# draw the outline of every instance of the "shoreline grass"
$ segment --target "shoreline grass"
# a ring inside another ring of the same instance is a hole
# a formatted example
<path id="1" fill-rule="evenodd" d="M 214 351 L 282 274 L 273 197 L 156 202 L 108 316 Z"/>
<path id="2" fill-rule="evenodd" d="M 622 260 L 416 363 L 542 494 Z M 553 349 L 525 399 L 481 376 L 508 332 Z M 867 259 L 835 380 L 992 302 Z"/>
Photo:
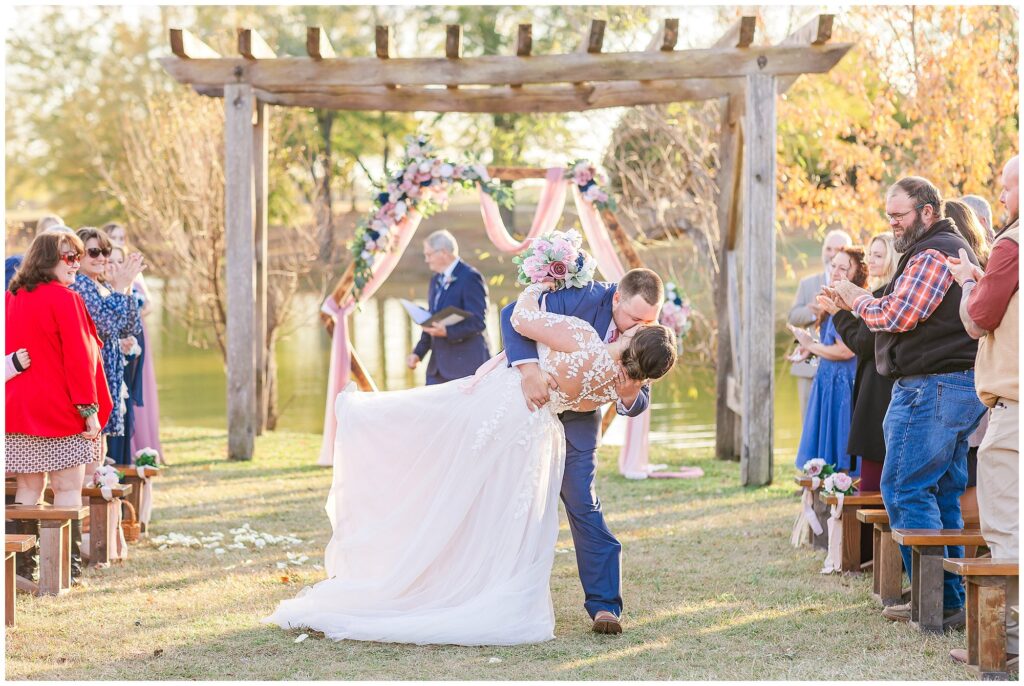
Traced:
<path id="1" fill-rule="evenodd" d="M 226 461 L 226 434 L 219 430 L 170 427 L 163 443 L 172 467 L 158 480 L 151 534 L 224 532 L 248 522 L 255 531 L 299 537 L 302 544 L 224 551 L 170 547 L 161 551 L 150 539 L 131 546 L 127 564 L 86 572 L 86 586 L 57 599 L 18 595 L 18 627 L 6 631 L 6 678 L 13 680 L 414 680 L 760 680 L 969 679 L 968 672 L 949 661 L 948 650 L 965 645 L 963 633 L 928 637 L 907 626 L 886 622 L 870 596 L 870 577 L 819 576 L 821 553 L 789 547 L 789 532 L 800 503 L 780 464 L 778 484 L 758 490 L 739 486 L 737 463 L 715 461 L 709 453 L 685 454 L 653 447 L 652 462 L 701 466 L 707 474 L 702 479 L 627 481 L 615 473 L 617 447 L 601 449 L 598 489 L 610 526 L 623 543 L 624 635 L 601 637 L 590 632 L 564 514 L 552 578 L 557 639 L 538 645 L 481 648 L 334 642 L 313 636 L 296 645 L 298 633 L 259 623 L 282 600 L 323 578 L 322 553 L 331 531 L 323 508 L 331 470 L 316 467 L 319 435 L 277 432 L 258 438 L 254 462 Z M 304 565 L 279 569 L 288 551 L 311 558 Z"/>

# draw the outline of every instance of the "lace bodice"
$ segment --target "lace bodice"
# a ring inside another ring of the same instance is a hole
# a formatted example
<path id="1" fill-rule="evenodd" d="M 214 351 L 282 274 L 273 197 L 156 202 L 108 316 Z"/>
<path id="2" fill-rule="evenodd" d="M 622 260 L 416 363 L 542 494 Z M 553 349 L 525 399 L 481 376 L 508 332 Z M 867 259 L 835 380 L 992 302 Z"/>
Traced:
<path id="1" fill-rule="evenodd" d="M 618 370 L 602 339 L 591 325 L 580 318 L 543 311 L 539 303 L 540 296 L 548 289 L 544 284 L 533 284 L 524 289 L 517 301 L 510 321 L 518 333 L 537 342 L 540 367 L 554 377 L 559 387 L 552 394 L 552 401 L 548 405 L 558 412 L 567 410 L 584 411 L 594 410 L 617 399 L 614 382 Z"/>

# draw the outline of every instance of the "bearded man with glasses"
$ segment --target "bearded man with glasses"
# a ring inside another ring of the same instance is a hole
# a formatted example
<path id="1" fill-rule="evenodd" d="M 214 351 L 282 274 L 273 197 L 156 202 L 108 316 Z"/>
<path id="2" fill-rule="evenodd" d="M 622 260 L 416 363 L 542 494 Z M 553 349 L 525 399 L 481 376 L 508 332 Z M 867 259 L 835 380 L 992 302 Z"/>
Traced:
<path id="1" fill-rule="evenodd" d="M 974 390 L 974 369 L 978 346 L 965 329 L 958 312 L 962 292 L 945 260 L 962 253 L 975 266 L 979 261 L 950 218 L 944 218 L 942 196 L 934 185 L 921 177 L 905 177 L 889 188 L 885 211 L 895 236 L 895 249 L 902 254 L 895 275 L 879 298 L 847 281 L 835 283 L 832 290 L 840 306 L 855 313 L 875 335 L 875 357 L 878 373 L 896 380 L 882 427 L 887 451 L 881 481 L 882 496 L 893 529 L 962 529 L 963 523 L 959 500 L 966 488 L 968 440 L 986 411 Z M 964 625 L 964 591 L 960 577 L 946 571 L 944 581 L 944 625 L 950 628 Z M 893 621 L 910 621 L 910 604 L 886 607 L 882 615 Z M 945 557 L 963 557 L 962 546 L 947 546 Z M 901 547 L 905 569 L 910 573 L 911 557 L 909 548 Z"/>

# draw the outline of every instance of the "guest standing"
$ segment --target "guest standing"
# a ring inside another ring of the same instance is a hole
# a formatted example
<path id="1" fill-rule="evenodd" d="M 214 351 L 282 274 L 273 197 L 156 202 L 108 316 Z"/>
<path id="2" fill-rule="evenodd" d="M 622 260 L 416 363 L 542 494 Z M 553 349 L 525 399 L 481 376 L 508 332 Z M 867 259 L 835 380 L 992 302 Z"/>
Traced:
<path id="1" fill-rule="evenodd" d="M 966 487 L 968 438 L 980 421 L 984 409 L 974 392 L 974 365 L 978 345 L 965 331 L 958 312 L 961 293 L 945 260 L 964 249 L 973 264 L 977 259 L 950 219 L 944 218 L 941 195 L 935 186 L 921 177 L 905 177 L 889 188 L 886 200 L 886 213 L 894 232 L 896 249 L 902 253 L 895 276 L 880 298 L 847 281 L 833 284 L 843 308 L 853 310 L 875 334 L 875 359 L 878 372 L 895 380 L 892 397 L 883 425 L 887 452 L 881 480 L 881 494 L 893 528 L 960 529 L 963 525 L 959 500 Z M 948 627 L 963 626 L 964 589 L 959 576 L 946 572 L 944 582 L 944 616 Z M 893 621 L 910 621 L 910 604 L 886 607 L 882 615 Z M 946 546 L 946 558 L 963 557 L 963 546 Z M 911 570 L 910 549 L 901 545 L 905 570 Z"/>
<path id="2" fill-rule="evenodd" d="M 795 327 L 804 327 L 821 322 L 821 310 L 815 298 L 824 285 L 829 284 L 832 258 L 842 248 L 852 245 L 852 240 L 848 233 L 840 229 L 836 229 L 829 232 L 823 241 L 821 255 L 823 271 L 801 279 L 799 284 L 793 306 L 788 315 L 788 324 Z M 797 377 L 798 396 L 802 418 L 806 421 L 807 406 L 814 375 L 815 366 L 802 362 L 794 362 L 790 370 L 792 375 Z"/>
<path id="3" fill-rule="evenodd" d="M 466 311 L 472 316 L 450 326 L 438 324 L 424 328 L 420 340 L 408 358 L 408 367 L 413 370 L 427 353 L 431 352 L 426 375 L 426 385 L 438 384 L 470 375 L 491 356 L 484 336 L 488 293 L 482 274 L 459 258 L 458 245 L 453 235 L 447 231 L 441 230 L 430 234 L 424 242 L 424 260 L 435 275 L 431 280 L 428 293 L 430 313 L 436 313 L 452 305 Z"/>
<path id="4" fill-rule="evenodd" d="M 856 374 L 853 393 L 853 410 L 846 452 L 858 458 L 860 465 L 860 491 L 879 492 L 882 467 L 885 456 L 885 445 L 882 426 L 891 396 L 893 380 L 878 373 L 875 366 L 874 349 L 875 335 L 862 322 L 825 295 L 820 295 L 819 302 L 832 316 L 839 336 L 856 355 Z M 880 297 L 895 273 L 898 257 L 893 244 L 893 235 L 888 231 L 874 237 L 870 243 L 867 258 L 868 281 L 875 297 Z"/>
<path id="5" fill-rule="evenodd" d="M 852 412 L 852 402 L 856 365 L 853 352 L 838 334 L 832 317 L 822 310 L 821 341 L 817 342 L 804 330 L 791 327 L 802 347 L 819 357 L 820 361 L 811 391 L 796 460 L 798 470 L 810 459 L 820 458 L 839 470 L 856 472 L 847 448 Z M 863 248 L 841 247 L 832 259 L 831 280 L 846 279 L 864 285 L 868 279 Z"/>
<path id="6" fill-rule="evenodd" d="M 137 336 L 130 336 L 120 339 L 118 343 L 123 360 L 124 372 L 124 389 L 127 395 L 124 399 L 123 414 L 123 422 L 124 426 L 122 435 L 108 435 L 106 455 L 119 465 L 132 465 L 131 440 L 135 433 L 136 408 L 143 403 L 143 384 L 142 361 L 147 353 L 144 331 Z M 128 254 L 126 247 L 113 244 L 109 263 L 115 269 L 122 269 Z M 138 294 L 133 284 L 130 297 L 134 298 L 142 316 L 143 300 Z"/>
<path id="7" fill-rule="evenodd" d="M 980 399 L 991 411 L 990 425 L 979 451 L 978 470 L 978 502 L 982 533 L 994 559 L 1017 560 L 1019 555 L 1019 298 L 1019 158 L 1014 156 L 1004 168 L 1002 177 L 1003 189 L 1000 198 L 1007 210 L 1009 222 L 997 235 L 988 266 L 984 273 L 972 266 L 965 252 L 946 262 L 963 290 L 959 312 L 966 331 L 974 338 L 980 338 L 976 367 L 975 385 Z M 1019 624 L 1007 611 L 1006 637 L 1008 654 L 1019 655 Z M 1018 605 L 1019 585 L 1017 576 L 1007 579 L 1006 607 Z M 966 650 L 951 653 L 955 659 L 966 663 Z"/>
<path id="8" fill-rule="evenodd" d="M 5 259 L 5 289 L 9 287 L 12 280 L 17 270 L 23 262 L 24 255 L 20 254 L 16 254 L 10 256 Z M 45 215 L 36 222 L 36 236 L 54 227 L 63 226 L 64 222 L 61 218 L 55 215 Z"/>
<path id="9" fill-rule="evenodd" d="M 982 268 L 986 265 L 990 251 L 990 241 L 980 221 L 972 208 L 959 200 L 947 200 L 944 204 L 945 216 L 952 219 L 958 231 L 964 238 L 977 258 Z"/>
<path id="10" fill-rule="evenodd" d="M 982 226 L 988 242 L 991 243 L 994 239 L 994 233 L 991 207 L 985 199 L 977 195 L 965 195 L 959 200 L 971 208 L 974 212 Z"/>
<path id="11" fill-rule="evenodd" d="M 120 339 L 141 333 L 137 303 L 128 291 L 137 274 L 143 269 L 142 256 L 136 253 L 129 256 L 121 267 L 115 269 L 109 262 L 112 246 L 108 237 L 102 230 L 92 227 L 83 227 L 76 232 L 84 245 L 85 253 L 82 259 L 81 268 L 70 288 L 79 294 L 94 322 L 103 347 L 102 353 L 104 370 L 113 401 L 113 407 L 102 431 L 103 435 L 123 436 L 124 424 L 124 359 L 120 346 Z M 97 464 L 86 466 L 86 478 L 90 478 Z"/>
<path id="12" fill-rule="evenodd" d="M 5 454 L 6 470 L 17 475 L 16 504 L 37 505 L 49 478 L 56 506 L 81 507 L 81 493 L 86 465 L 100 459 L 100 431 L 111 413 L 112 404 L 101 361 L 101 340 L 80 296 L 68 287 L 74 283 L 84 248 L 80 239 L 73 233 L 45 232 L 35 237 L 6 295 L 5 346 L 8 353 L 24 348 L 32 350 L 32 365 L 6 383 L 6 417 Z M 73 521 L 71 529 L 72 548 L 71 573 L 73 581 L 81 576 L 81 522 Z M 36 554 L 18 555 L 18 574 L 30 581 L 38 564 Z M 38 536 L 38 522 L 19 522 L 18 532 Z"/>
<path id="13" fill-rule="evenodd" d="M 157 451 L 160 464 L 166 464 L 159 435 L 159 401 L 157 383 L 155 372 L 155 341 L 146 320 L 153 307 L 153 299 L 147 284 L 144 274 L 140 273 L 132 283 L 132 290 L 137 299 L 141 299 L 140 317 L 142 324 L 142 334 L 138 341 L 143 349 L 141 364 L 141 400 L 133 409 L 133 431 L 130 438 L 130 453 L 133 457 L 142 448 L 151 448 Z M 117 222 L 110 222 L 103 227 L 108 234 L 113 245 L 125 247 L 127 242 L 126 228 Z"/>

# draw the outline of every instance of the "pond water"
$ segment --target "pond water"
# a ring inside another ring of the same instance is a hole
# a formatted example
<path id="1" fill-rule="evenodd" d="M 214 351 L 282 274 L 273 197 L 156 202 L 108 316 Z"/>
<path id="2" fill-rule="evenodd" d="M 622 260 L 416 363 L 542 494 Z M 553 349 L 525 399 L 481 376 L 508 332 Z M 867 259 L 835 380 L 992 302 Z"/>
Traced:
<path id="1" fill-rule="evenodd" d="M 160 306 L 162 283 L 152 280 L 156 307 L 147 321 L 152 336 L 163 421 L 178 425 L 224 428 L 226 412 L 226 379 L 219 351 L 215 346 L 204 350 L 190 345 L 185 327 Z M 301 293 L 296 298 L 295 315 L 278 343 L 280 429 L 320 433 L 322 426 L 331 340 L 319 322 L 319 297 L 313 293 Z M 393 279 L 353 316 L 351 330 L 353 344 L 380 390 L 396 390 L 424 384 L 424 363 L 416 371 L 406 369 L 405 360 L 418 337 L 419 327 L 412 323 L 397 299 L 414 297 L 418 289 L 425 292 L 425 282 L 403 283 Z M 668 377 L 655 384 L 652 399 L 651 442 L 678 449 L 683 460 L 687 452 L 713 448 L 715 436 L 715 376 L 712 368 L 680 364 Z M 799 439 L 800 425 L 795 381 L 781 361 L 782 349 L 776 371 L 776 455 L 781 465 L 794 453 Z M 515 295 L 513 287 L 491 287 L 488 327 L 492 353 L 498 349 L 498 302 Z M 623 424 L 616 419 L 606 437 L 606 444 L 621 442 Z"/>

